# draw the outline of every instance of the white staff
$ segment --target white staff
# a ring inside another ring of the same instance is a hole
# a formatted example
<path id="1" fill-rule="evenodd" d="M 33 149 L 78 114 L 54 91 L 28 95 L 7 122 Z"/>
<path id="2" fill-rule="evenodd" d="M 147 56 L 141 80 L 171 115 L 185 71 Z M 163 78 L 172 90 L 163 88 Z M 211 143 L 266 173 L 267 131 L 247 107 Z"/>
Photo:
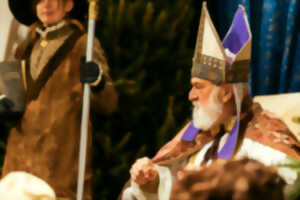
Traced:
<path id="1" fill-rule="evenodd" d="M 90 87 L 88 83 L 84 83 L 83 94 L 82 120 L 81 121 L 81 131 L 80 144 L 78 177 L 77 190 L 77 200 L 82 200 L 82 198 L 84 190 L 84 182 L 85 170 L 86 156 L 87 138 L 88 126 L 90 106 Z M 93 46 L 95 31 L 95 24 L 98 12 L 98 8 L 97 4 L 99 0 L 89 0 L 89 10 L 88 33 L 87 43 L 86 56 L 86 62 L 91 62 L 93 57 Z"/>

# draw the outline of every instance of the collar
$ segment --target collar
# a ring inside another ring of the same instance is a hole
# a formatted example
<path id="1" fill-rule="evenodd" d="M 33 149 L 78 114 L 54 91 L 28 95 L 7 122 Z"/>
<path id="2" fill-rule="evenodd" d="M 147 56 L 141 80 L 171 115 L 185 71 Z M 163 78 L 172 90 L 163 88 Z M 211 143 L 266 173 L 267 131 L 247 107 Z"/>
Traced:
<path id="1" fill-rule="evenodd" d="M 226 121 L 224 124 L 225 130 L 226 132 L 230 132 L 233 128 L 234 124 L 236 120 L 236 116 L 232 116 L 227 120 Z"/>
<path id="2" fill-rule="evenodd" d="M 233 128 L 236 118 L 236 116 L 232 116 L 226 120 L 224 124 L 223 123 L 226 132 L 230 132 Z M 216 135 L 220 132 L 220 127 L 223 125 L 218 125 L 220 126 L 212 127 L 209 131 L 211 136 L 215 136 Z"/>
<path id="3" fill-rule="evenodd" d="M 62 21 L 55 25 L 48 27 L 44 28 L 41 24 L 36 28 L 36 32 L 40 34 L 41 38 L 46 39 L 47 37 L 48 36 L 57 31 L 60 30 L 68 24 L 66 20 L 62 20 Z"/>

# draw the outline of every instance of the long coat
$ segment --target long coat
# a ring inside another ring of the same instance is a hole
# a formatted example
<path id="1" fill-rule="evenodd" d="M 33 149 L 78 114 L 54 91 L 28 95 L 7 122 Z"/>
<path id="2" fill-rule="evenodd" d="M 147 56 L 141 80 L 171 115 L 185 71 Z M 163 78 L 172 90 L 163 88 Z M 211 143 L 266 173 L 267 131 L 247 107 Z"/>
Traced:
<path id="1" fill-rule="evenodd" d="M 41 178 L 53 187 L 57 196 L 70 199 L 75 199 L 76 193 L 78 166 L 80 131 L 83 87 L 80 81 L 80 58 L 85 55 L 86 49 L 87 36 L 81 24 L 74 20 L 67 20 L 63 26 L 53 27 L 46 33 L 42 33 L 38 34 L 39 27 L 38 23 L 34 24 L 30 27 L 30 31 L 29 38 L 22 44 L 18 48 L 16 52 L 16 59 L 26 60 L 26 74 L 25 79 L 27 91 L 26 109 L 21 120 L 11 131 L 8 139 L 7 150 L 2 174 L 3 176 L 12 171 L 26 171 Z M 95 40 L 94 55 L 94 61 L 102 66 L 104 73 L 105 84 L 101 91 L 91 93 L 91 106 L 92 110 L 104 114 L 108 114 L 114 111 L 117 105 L 117 95 L 109 75 L 109 68 L 98 40 Z M 91 199 L 91 183 L 92 177 L 91 154 L 92 147 L 91 132 L 91 124 L 89 121 L 88 142 L 86 171 L 85 182 L 85 199 Z"/>

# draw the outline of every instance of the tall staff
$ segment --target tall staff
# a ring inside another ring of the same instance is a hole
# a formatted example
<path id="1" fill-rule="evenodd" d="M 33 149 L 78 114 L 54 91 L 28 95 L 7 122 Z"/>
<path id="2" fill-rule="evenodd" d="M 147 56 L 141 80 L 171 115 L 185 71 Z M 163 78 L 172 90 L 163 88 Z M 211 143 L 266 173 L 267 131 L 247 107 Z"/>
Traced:
<path id="1" fill-rule="evenodd" d="M 77 200 L 82 200 L 82 198 L 84 191 L 84 184 L 85 170 L 86 156 L 87 138 L 88 126 L 90 107 L 90 87 L 88 83 L 84 83 L 83 92 L 83 104 L 82 109 L 81 132 L 80 142 L 79 163 L 78 180 L 77 187 Z M 88 62 L 92 61 L 93 55 L 93 47 L 96 21 L 98 13 L 98 6 L 97 4 L 99 0 L 89 0 L 89 9 L 88 32 L 87 44 L 86 55 L 86 62 Z"/>

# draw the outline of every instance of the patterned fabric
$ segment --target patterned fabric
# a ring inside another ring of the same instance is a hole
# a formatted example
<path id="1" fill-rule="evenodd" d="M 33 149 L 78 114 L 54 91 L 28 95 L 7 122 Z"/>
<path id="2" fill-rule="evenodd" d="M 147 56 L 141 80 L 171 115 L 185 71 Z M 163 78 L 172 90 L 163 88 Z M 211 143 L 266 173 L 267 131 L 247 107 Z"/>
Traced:
<path id="1" fill-rule="evenodd" d="M 248 15 L 253 36 L 251 71 L 251 83 L 252 95 L 273 94 L 300 91 L 300 36 L 299 31 L 300 15 L 300 2 L 295 0 L 262 0 L 258 1 L 242 0 L 225 1 L 217 0 L 217 9 L 216 16 L 220 23 L 215 25 L 223 39 L 232 20 L 233 15 L 239 4 L 244 6 Z"/>

